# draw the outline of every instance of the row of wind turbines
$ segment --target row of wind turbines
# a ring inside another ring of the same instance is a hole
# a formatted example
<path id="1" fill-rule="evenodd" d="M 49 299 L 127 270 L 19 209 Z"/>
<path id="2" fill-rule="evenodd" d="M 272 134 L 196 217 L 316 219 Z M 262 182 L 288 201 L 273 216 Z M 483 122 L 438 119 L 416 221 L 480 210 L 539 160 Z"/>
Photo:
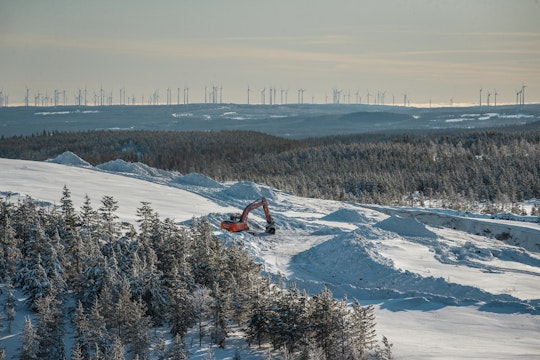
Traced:
<path id="1" fill-rule="evenodd" d="M 128 96 L 125 86 L 119 89 L 118 99 L 113 96 L 113 91 L 105 91 L 102 86 L 96 90 L 89 90 L 86 86 L 75 90 L 70 94 L 65 90 L 53 90 L 49 95 L 49 92 L 34 91 L 31 98 L 30 90 L 27 86 L 23 105 L 39 107 L 76 105 L 81 106 L 143 105 L 177 105 L 190 103 L 190 87 L 166 88 L 164 100 L 158 88 L 149 94 L 137 97 L 134 95 Z M 325 94 L 323 104 L 356 104 L 388 106 L 411 106 L 411 99 L 407 93 L 402 93 L 403 99 L 398 100 L 394 94 L 390 94 L 386 91 L 379 91 L 372 93 L 368 88 L 364 96 L 358 89 L 353 93 L 349 90 L 333 88 L 330 96 Z M 266 87 L 254 89 L 248 84 L 246 92 L 246 102 L 249 106 L 253 104 L 268 105 L 284 105 L 289 104 L 289 88 Z M 204 103 L 217 104 L 223 103 L 223 87 L 220 85 L 204 86 Z M 497 90 L 492 91 L 479 88 L 479 106 L 497 106 Z M 315 93 L 311 93 L 306 89 L 299 87 L 296 91 L 296 104 L 316 104 L 316 99 Z M 522 84 L 521 88 L 516 91 L 516 106 L 521 107 L 525 106 L 525 93 L 526 85 Z M 8 94 L 0 90 L 0 107 L 8 107 L 9 101 Z M 450 107 L 455 104 L 452 97 L 449 102 Z M 386 99 L 391 95 L 391 101 Z M 431 108 L 431 98 L 428 104 Z M 320 97 L 317 103 L 321 104 Z"/>

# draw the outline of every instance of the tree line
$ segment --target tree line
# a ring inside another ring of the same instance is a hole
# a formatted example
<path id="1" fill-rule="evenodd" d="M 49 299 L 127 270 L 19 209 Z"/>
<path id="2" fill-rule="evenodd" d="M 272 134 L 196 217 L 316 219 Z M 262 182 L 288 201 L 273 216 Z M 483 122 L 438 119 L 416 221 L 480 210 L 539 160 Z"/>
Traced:
<path id="1" fill-rule="evenodd" d="M 253 261 L 241 244 L 225 242 L 212 234 L 212 228 L 205 218 L 192 220 L 190 226 L 179 226 L 170 219 L 160 219 L 149 202 L 142 202 L 137 211 L 137 224 L 120 222 L 116 213 L 118 206 L 113 196 L 104 196 L 96 210 L 87 196 L 81 209 L 74 208 L 69 189 L 64 186 L 59 206 L 46 206 L 28 197 L 17 201 L 6 194 L 0 200 L 0 282 L 4 285 L 3 331 L 11 332 L 11 325 L 18 312 L 14 291 L 19 288 L 26 297 L 26 304 L 36 316 L 25 318 L 24 328 L 19 337 L 19 358 L 23 360 L 42 359 L 65 359 L 69 350 L 72 359 L 187 359 L 190 348 L 185 342 L 187 333 L 196 334 L 200 347 L 204 340 L 225 348 L 230 331 L 240 331 L 251 347 L 272 346 L 276 359 L 388 359 L 392 357 L 391 345 L 385 337 L 380 345 L 376 338 L 373 306 L 362 306 L 355 300 L 335 300 L 329 289 L 323 288 L 319 294 L 311 296 L 292 285 L 287 288 L 261 273 L 261 265 Z M 72 326 L 75 340 L 71 348 L 67 350 L 64 341 L 68 322 Z M 157 329 L 168 329 L 171 341 L 167 342 L 163 333 Z"/>
<path id="2" fill-rule="evenodd" d="M 406 205 L 411 198 L 442 200 L 444 206 L 469 209 L 474 203 L 499 204 L 510 204 L 540 197 L 540 122 L 525 126 L 487 130 L 462 130 L 397 134 L 365 134 L 336 136 L 299 140 L 285 139 L 252 131 L 190 132 L 116 131 L 96 131 L 77 133 L 58 133 L 0 139 L 0 157 L 41 160 L 54 157 L 69 149 L 93 165 L 117 159 L 134 162 L 142 162 L 152 167 L 184 173 L 197 172 L 220 181 L 248 180 L 261 183 L 302 196 L 355 201 L 385 205 Z"/>

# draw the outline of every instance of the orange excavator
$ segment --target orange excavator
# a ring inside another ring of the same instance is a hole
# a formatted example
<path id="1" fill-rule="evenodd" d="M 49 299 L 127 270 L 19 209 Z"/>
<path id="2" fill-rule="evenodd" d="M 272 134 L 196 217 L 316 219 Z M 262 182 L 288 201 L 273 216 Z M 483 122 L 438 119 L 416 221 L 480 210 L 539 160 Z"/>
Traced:
<path id="1" fill-rule="evenodd" d="M 274 221 L 271 216 L 269 211 L 267 199 L 263 197 L 259 200 L 257 200 L 248 205 L 243 211 L 242 214 L 233 214 L 230 216 L 230 220 L 226 220 L 220 223 L 220 227 L 225 230 L 232 232 L 238 232 L 250 230 L 247 223 L 249 213 L 253 210 L 258 208 L 262 206 L 266 217 L 267 224 L 265 232 L 271 234 L 275 234 L 276 230 Z"/>

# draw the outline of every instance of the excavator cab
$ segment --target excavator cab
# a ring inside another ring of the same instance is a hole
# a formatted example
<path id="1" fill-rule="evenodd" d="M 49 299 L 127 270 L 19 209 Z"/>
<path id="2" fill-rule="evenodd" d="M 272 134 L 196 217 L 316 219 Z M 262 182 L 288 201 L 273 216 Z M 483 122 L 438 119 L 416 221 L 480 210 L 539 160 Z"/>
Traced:
<path id="1" fill-rule="evenodd" d="M 222 222 L 219 227 L 227 231 L 234 232 L 238 232 L 250 230 L 247 223 L 248 216 L 251 211 L 262 206 L 264 211 L 267 223 L 266 227 L 265 232 L 271 234 L 275 234 L 276 230 L 275 223 L 270 214 L 268 207 L 268 203 L 265 197 L 263 197 L 259 200 L 257 200 L 248 205 L 244 210 L 242 214 L 230 214 L 230 220 L 226 220 Z"/>

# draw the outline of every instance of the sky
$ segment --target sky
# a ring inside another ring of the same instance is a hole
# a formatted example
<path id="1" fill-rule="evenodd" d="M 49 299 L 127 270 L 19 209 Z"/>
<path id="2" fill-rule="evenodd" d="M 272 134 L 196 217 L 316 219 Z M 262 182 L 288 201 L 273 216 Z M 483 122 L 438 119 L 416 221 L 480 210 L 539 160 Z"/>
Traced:
<path id="1" fill-rule="evenodd" d="M 184 102 L 184 88 L 189 88 L 189 103 L 203 102 L 212 100 L 208 91 L 214 86 L 220 89 L 216 101 L 246 103 L 249 87 L 250 103 L 261 103 L 263 88 L 265 104 L 270 102 L 270 88 L 275 89 L 274 103 L 298 103 L 298 89 L 303 89 L 303 103 L 333 102 L 333 90 L 341 91 L 341 103 L 368 102 L 402 105 L 406 96 L 409 104 L 478 105 L 480 101 L 493 104 L 497 92 L 497 103 L 515 103 L 517 91 L 525 85 L 525 103 L 540 102 L 540 0 L 535 0 L 274 0 L 158 0 L 154 1 L 126 0 L 47 0 L 0 0 L 0 89 L 11 105 L 23 104 L 27 87 L 31 106 L 39 92 L 52 98 L 55 90 L 66 93 L 67 104 L 73 104 L 79 89 L 87 89 L 89 104 L 94 93 L 112 94 L 113 104 L 119 103 L 121 91 L 127 99 L 134 98 L 136 103 L 147 102 L 159 93 L 159 102 L 166 103 L 169 87 L 171 103 Z"/>

